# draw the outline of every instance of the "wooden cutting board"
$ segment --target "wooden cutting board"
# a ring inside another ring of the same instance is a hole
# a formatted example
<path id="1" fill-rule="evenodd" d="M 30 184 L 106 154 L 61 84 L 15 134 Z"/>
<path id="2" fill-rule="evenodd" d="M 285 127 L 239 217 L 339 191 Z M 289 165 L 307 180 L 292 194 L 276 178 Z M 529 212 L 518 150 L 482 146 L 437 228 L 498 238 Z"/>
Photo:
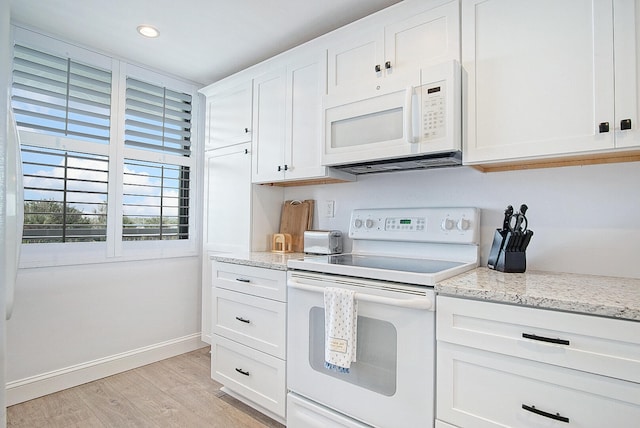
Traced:
<path id="1" fill-rule="evenodd" d="M 304 252 L 304 231 L 311 229 L 313 221 L 313 216 L 315 201 L 311 200 L 298 201 L 296 200 L 288 200 L 283 203 L 281 215 L 280 229 L 279 233 L 286 233 L 291 235 L 292 239 L 292 244 L 291 248 L 293 252 Z"/>

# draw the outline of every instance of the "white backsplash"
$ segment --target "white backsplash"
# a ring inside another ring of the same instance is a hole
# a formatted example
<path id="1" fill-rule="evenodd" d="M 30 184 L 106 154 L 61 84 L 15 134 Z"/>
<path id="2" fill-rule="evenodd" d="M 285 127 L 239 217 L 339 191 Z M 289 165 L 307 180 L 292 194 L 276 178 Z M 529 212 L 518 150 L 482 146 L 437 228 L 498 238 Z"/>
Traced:
<path id="1" fill-rule="evenodd" d="M 640 278 L 640 162 L 618 164 L 596 165 L 488 173 L 483 173 L 468 167 L 362 175 L 353 183 L 347 183 L 285 188 L 286 199 L 315 199 L 319 208 L 325 200 L 335 200 L 335 218 L 325 218 L 317 208 L 314 214 L 314 228 L 342 230 L 346 234 L 351 211 L 356 208 L 443 206 L 472 206 L 481 208 L 481 263 L 485 265 L 495 229 L 501 226 L 505 207 L 510 204 L 516 209 L 524 202 L 529 206 L 528 217 L 530 227 L 535 233 L 527 251 L 527 269 Z M 351 241 L 345 238 L 345 252 L 351 249 Z"/>

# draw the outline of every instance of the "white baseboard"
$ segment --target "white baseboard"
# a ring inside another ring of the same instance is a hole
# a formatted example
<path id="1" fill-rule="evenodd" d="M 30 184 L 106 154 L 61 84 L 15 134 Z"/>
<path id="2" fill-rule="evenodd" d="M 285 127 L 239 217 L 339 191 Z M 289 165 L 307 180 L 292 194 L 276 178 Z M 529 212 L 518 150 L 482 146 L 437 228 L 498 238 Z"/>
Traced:
<path id="1" fill-rule="evenodd" d="M 6 383 L 6 405 L 9 406 L 109 376 L 191 351 L 208 346 L 200 340 L 202 334 L 198 333 L 107 357 L 72 366 L 42 374 Z"/>

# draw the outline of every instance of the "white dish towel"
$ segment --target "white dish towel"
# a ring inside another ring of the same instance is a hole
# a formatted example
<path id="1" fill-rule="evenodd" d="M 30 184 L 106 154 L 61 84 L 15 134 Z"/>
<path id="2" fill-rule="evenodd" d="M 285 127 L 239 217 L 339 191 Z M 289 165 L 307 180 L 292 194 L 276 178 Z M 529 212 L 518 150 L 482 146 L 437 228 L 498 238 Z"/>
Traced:
<path id="1" fill-rule="evenodd" d="M 342 373 L 349 373 L 351 363 L 356 361 L 357 317 L 357 302 L 354 291 L 340 288 L 327 287 L 324 291 L 325 325 L 325 367 L 332 370 Z"/>

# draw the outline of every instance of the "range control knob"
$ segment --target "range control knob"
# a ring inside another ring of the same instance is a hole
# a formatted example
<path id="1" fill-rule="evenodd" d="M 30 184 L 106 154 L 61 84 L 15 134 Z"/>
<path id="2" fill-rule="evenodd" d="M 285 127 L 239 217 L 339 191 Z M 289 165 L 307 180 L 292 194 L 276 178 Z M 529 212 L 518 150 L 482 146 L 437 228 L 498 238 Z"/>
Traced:
<path id="1" fill-rule="evenodd" d="M 366 229 L 367 228 L 372 228 L 374 225 L 374 220 L 370 219 L 367 219 L 365 222 Z"/>
<path id="2" fill-rule="evenodd" d="M 361 228 L 363 224 L 363 222 L 362 220 L 358 218 L 359 219 L 355 219 L 354 224 L 355 227 L 357 228 Z"/>
<path id="3" fill-rule="evenodd" d="M 461 231 L 465 231 L 465 230 L 469 229 L 470 225 L 470 221 L 466 219 L 462 218 L 457 223 L 457 229 Z"/>
<path id="4" fill-rule="evenodd" d="M 446 218 L 442 220 L 441 226 L 442 230 L 447 231 L 453 229 L 454 225 L 454 221 L 452 219 Z"/>

